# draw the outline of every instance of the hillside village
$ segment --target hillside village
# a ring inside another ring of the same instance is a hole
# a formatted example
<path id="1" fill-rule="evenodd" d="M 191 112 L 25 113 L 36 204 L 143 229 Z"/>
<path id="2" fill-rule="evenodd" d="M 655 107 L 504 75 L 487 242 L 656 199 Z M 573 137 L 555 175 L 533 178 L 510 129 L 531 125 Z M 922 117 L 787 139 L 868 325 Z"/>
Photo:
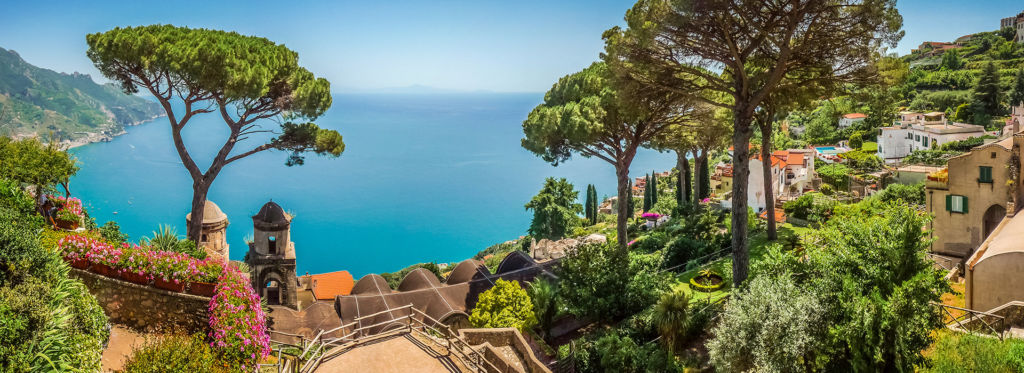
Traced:
<path id="1" fill-rule="evenodd" d="M 253 201 L 254 216 L 229 216 L 205 194 L 220 169 L 236 159 L 223 150 L 207 171 L 198 169 L 181 140 L 175 144 L 194 182 L 192 211 L 176 223 L 189 227 L 184 238 L 167 228 L 133 242 L 113 220 L 99 225 L 67 185 L 80 166 L 60 143 L 26 136 L 0 138 L 0 317 L 13 322 L 0 324 L 0 365 L 19 371 L 443 372 L 960 371 L 1024 371 L 1024 285 L 1024 217 L 1017 216 L 1024 193 L 1024 13 L 991 21 L 996 30 L 967 35 L 950 42 L 926 42 L 906 56 L 864 57 L 862 64 L 879 73 L 870 83 L 837 80 L 834 89 L 807 84 L 783 93 L 794 102 L 765 101 L 749 108 L 753 118 L 743 124 L 733 98 L 709 106 L 715 95 L 673 99 L 672 105 L 650 104 L 691 86 L 689 80 L 667 92 L 644 78 L 665 61 L 650 64 L 650 14 L 630 11 L 626 27 L 609 29 L 602 61 L 560 79 L 523 121 L 522 147 L 545 162 L 571 168 L 573 155 L 601 159 L 616 168 L 616 194 L 601 199 L 594 185 L 579 188 L 563 178 L 549 177 L 524 207 L 533 217 L 523 236 L 484 248 L 472 258 L 452 263 L 418 263 L 391 273 L 368 274 L 356 280 L 344 267 L 324 273 L 298 273 L 298 262 L 324 260 L 307 254 L 291 227 L 304 218 L 274 201 Z M 276 137 L 237 158 L 272 149 L 289 153 L 288 166 L 301 165 L 304 152 L 338 158 L 345 147 L 338 132 L 311 123 L 331 106 L 329 84 L 298 65 L 296 53 L 270 41 L 221 31 L 153 24 L 89 34 L 89 59 L 124 87 L 149 88 L 164 105 L 175 138 L 192 115 L 210 114 L 201 109 L 176 116 L 170 103 L 175 96 L 214 101 L 226 113 L 222 88 L 197 93 L 209 75 L 236 73 L 224 63 L 209 63 L 198 79 L 189 68 L 172 72 L 195 86 L 146 79 L 135 38 L 161 38 L 184 55 L 226 60 L 286 81 L 246 81 L 236 95 L 260 93 L 238 118 L 223 114 L 232 144 L 250 130 L 248 117 L 285 118 L 284 104 L 310 123 L 281 123 Z M 669 170 L 632 170 L 628 167 L 639 147 L 676 153 L 677 164 Z M 855 20 L 819 9 L 841 28 L 873 23 L 878 31 L 897 24 L 880 10 Z M 231 223 L 252 226 L 243 260 L 233 260 L 226 229 Z M 230 56 L 198 54 L 189 37 L 222 44 Z M 860 45 L 869 50 L 891 30 L 866 32 Z M 706 80 L 726 78 L 694 68 Z M 290 62 L 268 67 L 260 61 L 277 59 Z M 152 59 L 177 58 L 153 52 Z"/>

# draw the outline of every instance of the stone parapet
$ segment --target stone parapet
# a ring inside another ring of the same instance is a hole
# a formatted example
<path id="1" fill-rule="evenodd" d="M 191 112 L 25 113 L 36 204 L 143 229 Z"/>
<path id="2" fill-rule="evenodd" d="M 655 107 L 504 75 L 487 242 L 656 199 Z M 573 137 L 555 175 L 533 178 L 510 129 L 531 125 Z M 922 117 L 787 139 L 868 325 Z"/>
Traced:
<path id="1" fill-rule="evenodd" d="M 168 291 L 149 286 L 145 286 L 107 277 L 91 272 L 72 268 L 69 274 L 81 280 L 95 297 L 112 323 L 129 327 L 136 330 L 147 332 L 177 330 L 191 333 L 204 332 L 208 329 L 208 309 L 211 298 Z"/>

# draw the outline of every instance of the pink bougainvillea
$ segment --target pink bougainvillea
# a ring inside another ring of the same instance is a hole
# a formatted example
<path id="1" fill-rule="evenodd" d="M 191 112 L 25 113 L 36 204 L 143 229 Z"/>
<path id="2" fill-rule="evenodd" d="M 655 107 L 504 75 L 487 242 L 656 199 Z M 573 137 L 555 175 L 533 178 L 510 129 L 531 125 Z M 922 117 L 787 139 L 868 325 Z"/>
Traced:
<path id="1" fill-rule="evenodd" d="M 105 263 L 121 273 L 125 271 L 149 278 L 160 278 L 178 283 L 198 281 L 216 283 L 214 295 L 209 304 L 209 335 L 211 345 L 218 349 L 225 361 L 244 371 L 253 371 L 258 361 L 269 354 L 270 349 L 264 314 L 258 297 L 247 279 L 237 268 L 227 265 L 221 260 L 210 258 L 199 260 L 182 253 L 152 250 L 147 247 L 123 245 L 115 246 L 98 239 L 75 234 L 62 237 L 56 245 L 68 261 L 85 259 L 92 263 Z"/>
<path id="2" fill-rule="evenodd" d="M 220 349 L 224 358 L 229 362 L 237 365 L 244 371 L 254 369 L 257 362 L 270 353 L 270 341 L 265 322 L 265 317 L 260 304 L 260 299 L 252 288 L 247 278 L 234 268 L 227 265 L 223 270 L 217 282 L 215 293 L 209 305 L 209 317 L 211 346 Z"/>

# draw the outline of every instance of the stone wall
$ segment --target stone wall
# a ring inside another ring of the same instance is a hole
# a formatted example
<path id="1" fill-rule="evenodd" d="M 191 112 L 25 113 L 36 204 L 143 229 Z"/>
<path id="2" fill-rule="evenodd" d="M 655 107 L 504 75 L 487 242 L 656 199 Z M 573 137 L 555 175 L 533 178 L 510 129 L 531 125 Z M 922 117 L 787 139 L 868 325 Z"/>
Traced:
<path id="1" fill-rule="evenodd" d="M 80 279 L 97 299 L 111 323 L 125 326 L 142 331 L 156 331 L 177 330 L 189 332 L 205 332 L 208 328 L 208 310 L 210 298 L 168 291 L 149 286 L 145 286 L 103 276 L 88 271 L 71 268 L 71 275 Z"/>
<path id="2" fill-rule="evenodd" d="M 514 328 L 488 328 L 484 329 L 461 329 L 458 333 L 466 342 L 473 346 L 482 345 L 485 357 L 500 370 L 507 372 L 550 373 L 551 371 L 539 361 L 520 332 Z M 502 348 L 512 349 L 517 357 L 507 356 L 503 353 Z"/>

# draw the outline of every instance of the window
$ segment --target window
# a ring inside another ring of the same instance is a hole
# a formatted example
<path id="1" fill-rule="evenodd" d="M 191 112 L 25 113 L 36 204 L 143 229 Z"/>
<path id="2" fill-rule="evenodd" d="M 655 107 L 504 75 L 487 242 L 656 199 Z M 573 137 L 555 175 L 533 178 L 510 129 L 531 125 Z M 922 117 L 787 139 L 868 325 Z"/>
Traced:
<path id="1" fill-rule="evenodd" d="M 968 211 L 968 200 L 966 196 L 952 195 L 946 195 L 946 210 L 951 212 L 958 213 L 962 213 L 966 214 Z"/>
<path id="2" fill-rule="evenodd" d="M 919 135 L 915 135 L 915 141 L 919 141 L 920 140 L 920 136 Z"/>
<path id="3" fill-rule="evenodd" d="M 979 176 L 978 181 L 982 183 L 993 183 L 992 172 L 992 167 L 988 166 L 979 166 Z"/>
<path id="4" fill-rule="evenodd" d="M 202 234 L 201 240 L 202 242 L 206 242 L 208 241 L 207 234 Z"/>

